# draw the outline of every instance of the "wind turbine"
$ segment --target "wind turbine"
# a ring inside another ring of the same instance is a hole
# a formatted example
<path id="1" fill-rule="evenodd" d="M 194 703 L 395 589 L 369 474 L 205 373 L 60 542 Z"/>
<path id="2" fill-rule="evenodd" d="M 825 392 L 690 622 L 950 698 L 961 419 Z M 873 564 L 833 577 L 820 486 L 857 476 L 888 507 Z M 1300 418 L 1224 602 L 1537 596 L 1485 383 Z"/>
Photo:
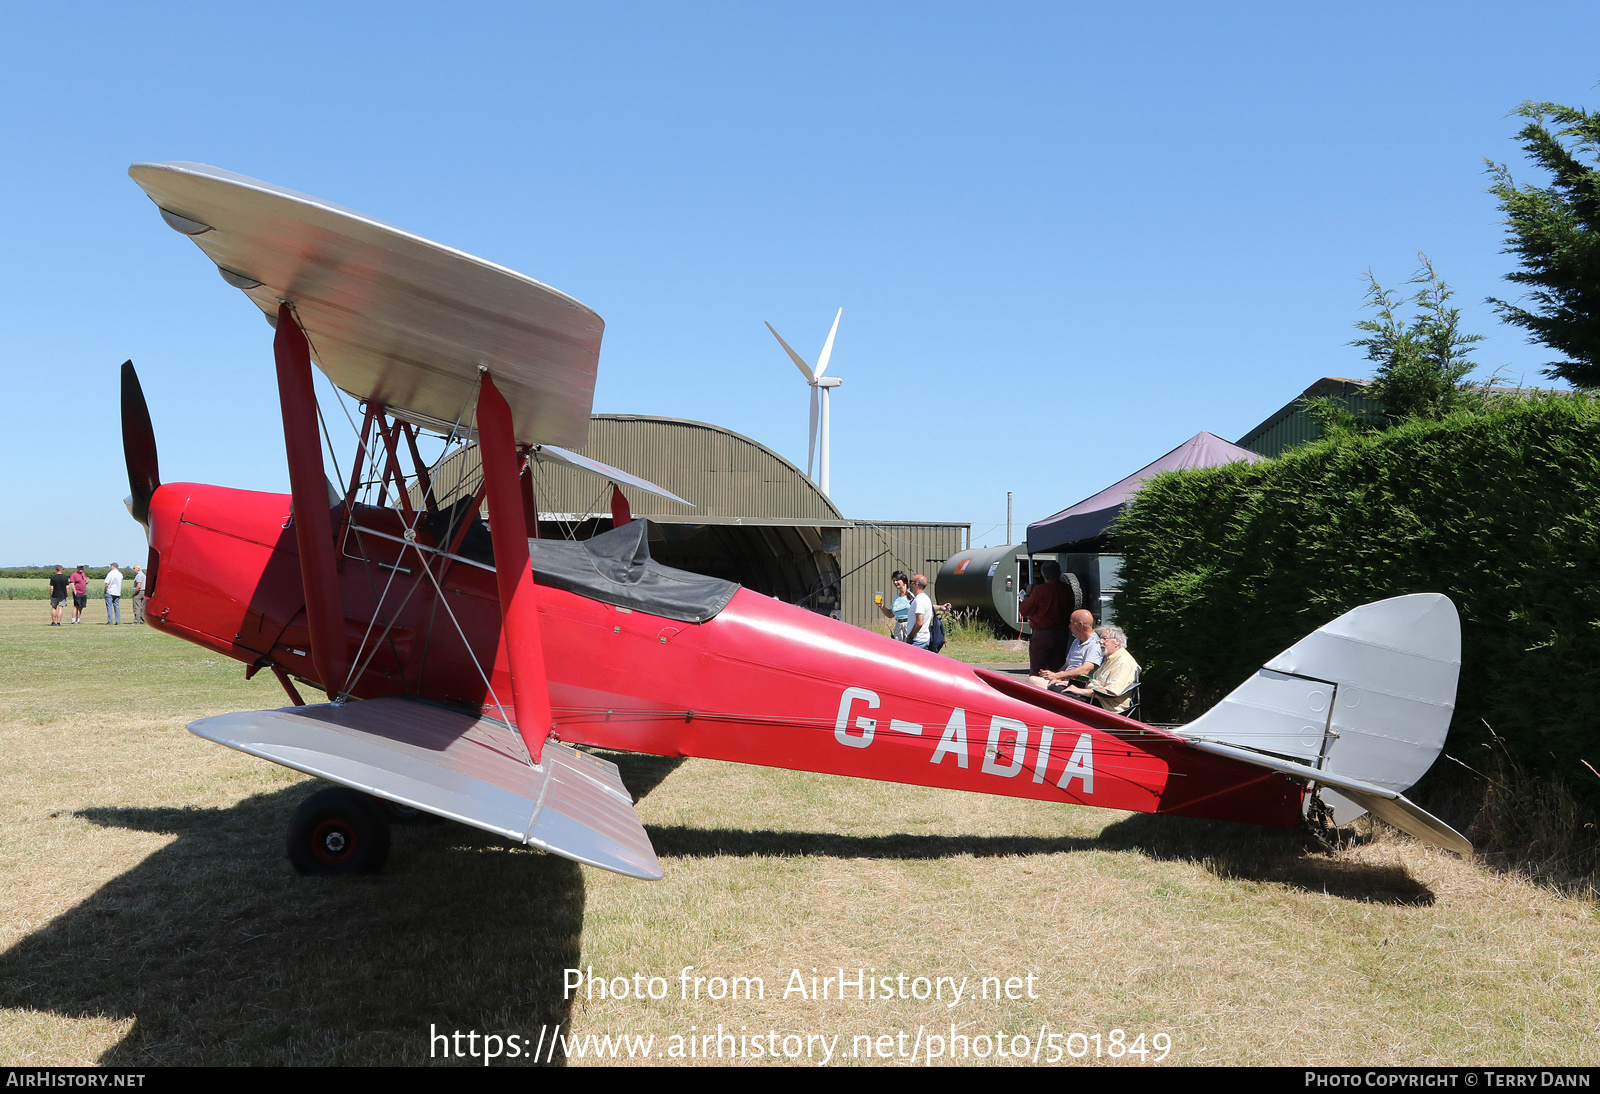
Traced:
<path id="1" fill-rule="evenodd" d="M 836 316 L 814 370 L 788 345 L 770 324 L 765 323 L 811 387 L 807 475 L 811 477 L 813 457 L 817 453 L 819 417 L 821 440 L 816 482 L 826 497 L 830 492 L 829 398 L 830 390 L 842 384 L 842 378 L 823 376 L 831 354 L 842 311 L 842 306 Z"/>

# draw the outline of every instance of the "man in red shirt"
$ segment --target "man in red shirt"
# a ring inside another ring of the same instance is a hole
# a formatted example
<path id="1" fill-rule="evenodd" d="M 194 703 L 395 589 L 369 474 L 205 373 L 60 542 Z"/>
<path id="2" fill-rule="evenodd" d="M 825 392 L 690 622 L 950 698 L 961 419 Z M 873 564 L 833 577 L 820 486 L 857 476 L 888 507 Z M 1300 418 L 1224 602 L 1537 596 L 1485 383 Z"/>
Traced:
<path id="1" fill-rule="evenodd" d="M 1064 663 L 1069 641 L 1068 621 L 1074 607 L 1071 590 L 1060 581 L 1061 571 L 1057 562 L 1047 560 L 1041 564 L 1041 581 L 1033 585 L 1019 608 L 1019 615 L 1030 623 L 1032 631 L 1029 644 L 1030 675 L 1036 675 L 1042 670 L 1059 671 Z"/>
<path id="2" fill-rule="evenodd" d="M 85 572 L 85 566 L 80 564 L 69 577 L 73 598 L 73 610 L 71 623 L 76 624 L 80 622 L 82 612 L 86 606 L 89 580 Z"/>

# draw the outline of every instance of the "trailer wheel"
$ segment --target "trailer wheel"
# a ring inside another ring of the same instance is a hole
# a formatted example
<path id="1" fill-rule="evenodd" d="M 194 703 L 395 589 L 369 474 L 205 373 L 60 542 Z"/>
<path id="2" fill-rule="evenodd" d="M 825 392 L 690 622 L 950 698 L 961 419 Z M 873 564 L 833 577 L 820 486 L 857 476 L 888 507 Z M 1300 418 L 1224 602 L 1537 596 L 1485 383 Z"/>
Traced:
<path id="1" fill-rule="evenodd" d="M 289 826 L 287 850 L 289 861 L 300 875 L 334 876 L 377 872 L 383 867 L 390 849 L 389 821 L 371 798 L 348 788 L 334 787 L 319 792 L 304 801 L 295 812 Z"/>
<path id="2" fill-rule="evenodd" d="M 1084 608 L 1086 605 L 1081 583 L 1076 575 L 1064 572 L 1061 576 L 1061 582 L 1066 585 L 1070 592 L 1072 599 L 1074 611 Z"/>

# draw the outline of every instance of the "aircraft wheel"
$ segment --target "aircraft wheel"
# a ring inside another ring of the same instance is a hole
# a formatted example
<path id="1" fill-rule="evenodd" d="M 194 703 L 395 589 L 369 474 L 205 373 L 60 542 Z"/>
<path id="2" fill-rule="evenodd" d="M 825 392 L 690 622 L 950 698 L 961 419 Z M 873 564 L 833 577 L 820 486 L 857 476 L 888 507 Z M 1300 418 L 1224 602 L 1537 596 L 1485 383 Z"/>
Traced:
<path id="1" fill-rule="evenodd" d="M 316 793 L 304 801 L 292 816 L 288 836 L 288 858 L 298 874 L 328 876 L 377 872 L 385 864 L 390 848 L 390 824 L 376 802 L 368 796 L 344 787 L 333 787 Z"/>

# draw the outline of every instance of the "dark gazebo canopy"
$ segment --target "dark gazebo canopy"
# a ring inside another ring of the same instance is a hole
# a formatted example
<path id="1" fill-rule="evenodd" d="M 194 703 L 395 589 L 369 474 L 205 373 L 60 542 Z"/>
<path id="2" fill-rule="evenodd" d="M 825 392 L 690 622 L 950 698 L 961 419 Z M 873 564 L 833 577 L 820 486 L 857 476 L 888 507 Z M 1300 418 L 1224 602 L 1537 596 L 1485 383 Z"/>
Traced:
<path id="1" fill-rule="evenodd" d="M 1030 553 L 1058 551 L 1101 538 L 1126 504 L 1147 479 L 1163 471 L 1208 467 L 1240 461 L 1258 462 L 1266 458 L 1207 432 L 1201 432 L 1157 460 L 1124 479 L 1069 508 L 1028 526 L 1026 547 Z"/>

